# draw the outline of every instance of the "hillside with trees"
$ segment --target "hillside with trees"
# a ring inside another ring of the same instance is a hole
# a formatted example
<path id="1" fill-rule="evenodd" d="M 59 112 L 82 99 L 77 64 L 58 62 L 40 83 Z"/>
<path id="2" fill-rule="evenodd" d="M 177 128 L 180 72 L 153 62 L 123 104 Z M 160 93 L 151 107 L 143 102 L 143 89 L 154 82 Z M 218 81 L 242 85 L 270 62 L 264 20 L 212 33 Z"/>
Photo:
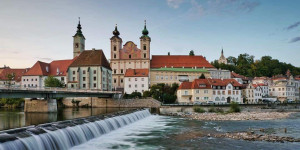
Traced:
<path id="1" fill-rule="evenodd" d="M 217 60 L 211 62 L 212 65 L 219 69 L 219 68 L 229 70 L 248 77 L 257 77 L 264 76 L 271 77 L 275 75 L 284 74 L 285 74 L 288 69 L 291 71 L 292 75 L 300 75 L 300 67 L 296 67 L 291 64 L 288 64 L 284 62 L 280 62 L 279 60 L 275 59 L 274 59 L 270 56 L 264 56 L 257 60 L 254 59 L 254 56 L 244 53 L 246 54 L 241 54 L 236 58 L 232 56 L 227 57 L 228 62 L 233 64 L 219 64 Z"/>

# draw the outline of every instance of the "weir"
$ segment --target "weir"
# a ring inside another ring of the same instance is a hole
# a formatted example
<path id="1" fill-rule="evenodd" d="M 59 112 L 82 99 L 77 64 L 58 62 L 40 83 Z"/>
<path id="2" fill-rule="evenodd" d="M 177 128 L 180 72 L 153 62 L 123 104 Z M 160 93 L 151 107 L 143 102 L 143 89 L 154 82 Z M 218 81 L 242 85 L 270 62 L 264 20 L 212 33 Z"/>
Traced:
<path id="1" fill-rule="evenodd" d="M 143 109 L 141 110 L 134 110 L 119 112 L 107 115 L 93 116 L 85 118 L 80 118 L 71 120 L 56 122 L 21 128 L 3 131 L 0 132 L 0 150 L 64 150 L 69 149 L 74 146 L 81 144 L 117 129 L 130 124 L 139 120 L 147 117 L 151 115 L 148 109 Z"/>

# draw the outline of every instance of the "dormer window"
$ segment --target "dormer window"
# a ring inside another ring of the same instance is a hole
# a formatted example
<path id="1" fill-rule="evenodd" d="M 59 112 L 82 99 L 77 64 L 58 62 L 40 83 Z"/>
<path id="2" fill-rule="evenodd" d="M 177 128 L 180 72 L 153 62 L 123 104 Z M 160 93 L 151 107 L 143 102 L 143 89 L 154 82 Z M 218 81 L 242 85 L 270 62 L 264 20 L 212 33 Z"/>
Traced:
<path id="1" fill-rule="evenodd" d="M 199 87 L 206 87 L 206 84 L 199 84 Z"/>
<path id="2" fill-rule="evenodd" d="M 46 72 L 49 72 L 49 68 L 50 67 L 46 66 Z"/>

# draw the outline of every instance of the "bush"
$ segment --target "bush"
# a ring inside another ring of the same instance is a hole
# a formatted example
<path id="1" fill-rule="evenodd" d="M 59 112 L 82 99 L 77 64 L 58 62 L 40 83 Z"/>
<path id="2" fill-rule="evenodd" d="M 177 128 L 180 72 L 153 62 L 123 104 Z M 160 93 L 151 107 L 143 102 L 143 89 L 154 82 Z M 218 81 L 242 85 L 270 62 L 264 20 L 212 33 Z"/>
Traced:
<path id="1" fill-rule="evenodd" d="M 216 111 L 215 107 L 211 106 L 208 111 L 209 112 L 216 112 Z"/>
<path id="2" fill-rule="evenodd" d="M 144 91 L 143 93 L 143 97 L 146 98 L 147 97 L 151 97 L 151 95 L 152 95 L 150 91 Z"/>
<path id="3" fill-rule="evenodd" d="M 219 113 L 224 113 L 224 110 L 221 108 L 216 108 L 216 112 Z"/>
<path id="4" fill-rule="evenodd" d="M 206 111 L 202 108 L 200 107 L 195 107 L 193 108 L 194 112 L 203 113 Z"/>
<path id="5" fill-rule="evenodd" d="M 230 113 L 235 112 L 240 112 L 241 110 L 238 103 L 234 102 L 231 102 L 230 105 L 230 110 L 229 111 Z"/>

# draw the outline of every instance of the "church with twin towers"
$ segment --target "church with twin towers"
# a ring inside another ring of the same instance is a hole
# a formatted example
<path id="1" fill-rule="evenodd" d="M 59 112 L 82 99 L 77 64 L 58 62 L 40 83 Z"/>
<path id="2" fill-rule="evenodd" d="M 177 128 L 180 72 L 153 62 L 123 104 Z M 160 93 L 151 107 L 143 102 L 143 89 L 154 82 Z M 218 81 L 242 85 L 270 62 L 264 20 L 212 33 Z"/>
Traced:
<path id="1" fill-rule="evenodd" d="M 125 83 L 124 76 L 127 69 L 145 69 L 150 70 L 150 46 L 151 38 L 148 36 L 149 32 L 146 26 L 146 19 L 145 22 L 144 27 L 142 30 L 142 34 L 140 37 L 140 42 L 139 46 L 132 41 L 128 41 L 123 44 L 123 41 L 120 35 L 120 31 L 118 31 L 117 24 L 113 32 L 113 36 L 110 39 L 111 54 L 110 61 L 110 65 L 112 72 L 112 89 L 124 91 L 124 81 Z M 78 57 L 85 49 L 85 38 L 81 30 L 81 25 L 79 21 L 76 34 L 73 37 L 73 58 Z"/>

